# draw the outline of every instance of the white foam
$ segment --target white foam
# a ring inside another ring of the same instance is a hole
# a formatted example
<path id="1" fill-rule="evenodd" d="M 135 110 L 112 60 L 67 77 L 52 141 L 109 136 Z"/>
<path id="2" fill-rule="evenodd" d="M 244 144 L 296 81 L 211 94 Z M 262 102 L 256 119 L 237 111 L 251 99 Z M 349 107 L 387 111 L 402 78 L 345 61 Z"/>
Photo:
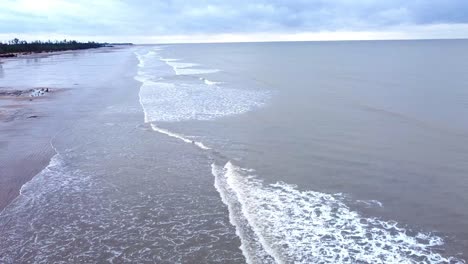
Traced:
<path id="1" fill-rule="evenodd" d="M 161 58 L 160 56 L 160 60 L 164 61 L 165 62 L 169 62 L 180 61 L 180 59 L 165 58 Z"/>
<path id="2" fill-rule="evenodd" d="M 181 69 L 193 67 L 198 66 L 200 65 L 195 63 L 180 62 L 173 60 L 163 60 L 172 67 L 176 69 Z"/>
<path id="3" fill-rule="evenodd" d="M 157 132 L 164 134 L 171 137 L 179 139 L 187 143 L 192 144 L 193 144 L 201 149 L 205 150 L 209 150 L 210 148 L 206 146 L 201 142 L 193 140 L 181 134 L 179 134 L 171 132 L 168 130 L 157 127 L 155 124 L 151 124 L 152 129 Z"/>
<path id="4" fill-rule="evenodd" d="M 228 205 L 229 219 L 232 225 L 236 227 L 236 235 L 240 238 L 242 243 L 240 248 L 244 255 L 247 263 L 275 263 L 275 260 L 266 252 L 258 238 L 258 237 L 251 228 L 246 218 L 243 217 L 242 208 L 233 191 L 226 182 L 226 177 L 223 177 L 224 172 L 223 168 L 212 164 L 212 174 L 215 175 L 215 179 L 214 186 L 218 191 L 224 204 Z"/>
<path id="5" fill-rule="evenodd" d="M 182 84 L 150 81 L 146 80 L 141 86 L 139 94 L 140 98 L 140 102 L 144 110 L 146 122 L 155 122 L 162 121 L 169 122 L 189 120 L 211 120 L 231 115 L 241 114 L 247 112 L 264 105 L 268 97 L 266 92 L 215 87 L 208 89 L 200 84 Z"/>
<path id="6" fill-rule="evenodd" d="M 384 205 L 380 202 L 376 200 L 356 200 L 357 203 L 359 203 L 363 204 L 367 207 L 378 207 L 382 208 L 383 206 Z"/>
<path id="7" fill-rule="evenodd" d="M 207 69 L 189 68 L 174 68 L 176 75 L 192 75 L 209 74 L 218 72 L 221 70 L 215 69 Z"/>
<path id="8" fill-rule="evenodd" d="M 160 60 L 165 62 L 167 65 L 171 66 L 176 74 L 177 75 L 191 75 L 206 74 L 215 73 L 221 71 L 218 69 L 212 69 L 196 68 L 192 68 L 195 67 L 200 66 L 199 64 L 195 63 L 186 62 L 182 62 L 181 63 L 179 59 L 177 59 L 160 58 Z"/>
<path id="9" fill-rule="evenodd" d="M 445 257 L 433 251 L 433 247 L 442 245 L 444 241 L 439 237 L 429 234 L 407 235 L 405 229 L 398 226 L 396 222 L 363 217 L 348 208 L 341 199 L 332 195 L 310 191 L 300 191 L 295 186 L 280 182 L 275 184 L 265 184 L 260 181 L 247 170 L 243 169 L 229 162 L 223 167 L 213 165 L 213 173 L 215 177 L 215 184 L 230 212 L 231 221 L 236 227 L 238 233 L 242 234 L 246 230 L 252 230 L 255 237 L 241 236 L 243 247 L 254 245 L 258 247 L 259 252 L 265 252 L 278 263 L 354 263 L 358 262 L 369 263 L 417 263 L 421 262 L 440 263 L 452 261 L 461 261 L 452 257 Z M 243 250 L 252 263 L 264 263 L 260 261 L 253 261 L 256 250 L 249 251 Z M 235 203 L 239 208 L 233 210 Z"/>
<path id="10" fill-rule="evenodd" d="M 151 58 L 156 58 L 157 54 L 157 52 L 153 51 L 149 51 L 148 53 L 142 54 L 135 52 L 135 56 L 136 55 L 139 62 L 138 66 L 141 68 L 145 67 L 145 61 L 146 61 Z"/>
<path id="11" fill-rule="evenodd" d="M 210 120 L 231 115 L 241 114 L 264 105 L 270 95 L 265 91 L 261 91 L 233 89 L 218 86 L 204 78 L 205 84 L 213 85 L 213 89 L 206 89 L 206 85 L 194 83 L 182 83 L 175 81 L 170 83 L 162 81 L 155 69 L 160 69 L 161 61 L 159 57 L 155 56 L 155 52 L 149 52 L 143 55 L 136 53 L 141 65 L 135 78 L 142 83 L 139 94 L 141 104 L 145 114 L 145 122 L 158 122 L 162 121 L 169 122 L 189 120 Z M 180 69 L 199 73 L 206 72 L 213 72 L 213 70 L 188 68 Z M 168 63 L 174 63 L 178 59 L 161 59 Z M 194 64 L 185 63 L 177 65 L 185 67 L 189 67 Z"/>
<path id="12" fill-rule="evenodd" d="M 60 155 L 59 154 L 55 154 L 50 160 L 48 165 L 37 175 L 30 181 L 29 181 L 21 186 L 19 193 L 20 195 L 24 195 L 25 191 L 26 191 L 32 187 L 29 185 L 33 185 L 42 178 L 44 174 L 50 173 L 58 168 L 60 168 L 63 166 L 63 162 Z"/>
<path id="13" fill-rule="evenodd" d="M 207 85 L 211 86 L 218 85 L 222 84 L 222 82 L 219 82 L 211 81 L 205 78 L 200 77 L 200 81 L 201 80 Z"/>

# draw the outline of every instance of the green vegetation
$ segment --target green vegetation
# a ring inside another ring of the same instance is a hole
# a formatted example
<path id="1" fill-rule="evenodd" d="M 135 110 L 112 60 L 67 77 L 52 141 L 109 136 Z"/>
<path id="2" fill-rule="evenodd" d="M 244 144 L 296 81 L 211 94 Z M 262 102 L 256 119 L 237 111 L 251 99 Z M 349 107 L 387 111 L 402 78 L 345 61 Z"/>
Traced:
<path id="1" fill-rule="evenodd" d="M 50 41 L 45 42 L 39 41 L 27 42 L 16 38 L 5 43 L 0 43 L 0 57 L 13 57 L 18 53 L 25 53 L 48 52 L 54 51 L 77 50 L 84 49 L 97 48 L 107 46 L 109 45 L 105 43 L 87 42 L 68 41 L 67 40 L 59 41 Z"/>

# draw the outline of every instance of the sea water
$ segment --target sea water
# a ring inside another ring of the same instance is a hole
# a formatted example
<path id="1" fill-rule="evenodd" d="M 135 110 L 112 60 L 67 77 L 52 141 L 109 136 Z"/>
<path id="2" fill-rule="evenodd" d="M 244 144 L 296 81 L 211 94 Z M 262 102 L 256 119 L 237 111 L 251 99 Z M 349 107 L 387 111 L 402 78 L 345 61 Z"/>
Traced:
<path id="1" fill-rule="evenodd" d="M 115 85 L 116 93 L 103 100 L 110 104 L 95 115 L 79 121 L 56 140 L 57 154 L 46 169 L 23 188 L 22 193 L 0 216 L 3 225 L 1 258 L 5 261 L 32 259 L 38 260 L 124 261 L 170 263 L 218 262 L 225 263 L 463 263 L 468 253 L 468 179 L 468 123 L 464 117 L 468 112 L 466 41 L 386 41 L 378 42 L 268 43 L 141 46 L 118 52 L 119 56 L 134 56 L 133 83 Z"/>

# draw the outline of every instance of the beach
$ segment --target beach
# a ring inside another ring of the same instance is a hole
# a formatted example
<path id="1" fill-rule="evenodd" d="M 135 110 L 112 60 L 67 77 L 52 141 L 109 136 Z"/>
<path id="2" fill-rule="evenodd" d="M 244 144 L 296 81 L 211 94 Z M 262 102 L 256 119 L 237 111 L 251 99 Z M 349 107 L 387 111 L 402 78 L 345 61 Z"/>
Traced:
<path id="1" fill-rule="evenodd" d="M 1 180 L 0 189 L 0 211 L 15 198 L 19 193 L 21 186 L 46 167 L 54 153 L 50 141 L 59 129 L 63 111 L 59 111 L 55 107 L 59 102 L 62 92 L 49 90 L 46 88 L 30 89 L 9 91 L 9 89 L 1 89 L 6 91 L 4 95 L 0 95 L 0 128 L 2 136 L 1 144 L 0 169 Z"/>
<path id="2" fill-rule="evenodd" d="M 0 215 L 0 262 L 5 263 L 391 263 L 464 263 L 468 253 L 467 191 L 468 124 L 460 117 L 467 113 L 464 71 L 458 70 L 466 67 L 466 41 L 365 41 L 361 42 L 298 42 L 276 43 L 148 45 L 69 52 L 37 58 L 17 58 L 2 64 L 0 86 L 14 92 L 0 99 L 1 119 L 1 201 L 4 208 Z M 23 95 L 15 95 L 17 90 L 28 91 Z M 441 48 L 447 52 L 442 59 L 439 52 Z M 31 97 L 32 91 L 42 96 Z"/>
<path id="3" fill-rule="evenodd" d="M 34 116 L 38 113 L 32 109 L 26 116 L 22 115 L 10 121 L 1 121 L 0 128 L 2 134 L 1 147 L 2 149 L 0 158 L 1 162 L 0 171 L 1 178 L 0 191 L 0 208 L 2 209 L 14 199 L 19 193 L 20 187 L 47 166 L 53 154 L 49 141 L 52 135 L 43 129 L 48 126 L 39 118 L 29 118 L 29 116 Z M 16 107 L 23 109 L 27 106 L 21 105 Z M 19 115 L 19 113 L 14 113 L 14 115 Z"/>
<path id="4" fill-rule="evenodd" d="M 58 132 L 66 127 L 67 119 L 76 118 L 81 103 L 82 91 L 72 91 L 80 86 L 76 83 L 70 83 L 64 86 L 55 85 L 40 87 L 32 80 L 21 83 L 14 74 L 0 89 L 0 128 L 2 137 L 0 145 L 2 149 L 0 153 L 0 211 L 19 194 L 22 186 L 36 175 L 48 165 L 50 160 L 55 153 L 50 142 Z M 3 79 L 7 70 L 2 64 L 11 64 L 26 65 L 43 60 L 53 60 L 53 56 L 58 56 L 79 54 L 80 51 L 61 52 L 23 55 L 17 58 L 3 60 L 0 65 L 0 75 Z M 23 79 L 40 79 L 41 72 L 31 72 L 27 68 Z M 50 78 L 47 74 L 41 78 Z"/>

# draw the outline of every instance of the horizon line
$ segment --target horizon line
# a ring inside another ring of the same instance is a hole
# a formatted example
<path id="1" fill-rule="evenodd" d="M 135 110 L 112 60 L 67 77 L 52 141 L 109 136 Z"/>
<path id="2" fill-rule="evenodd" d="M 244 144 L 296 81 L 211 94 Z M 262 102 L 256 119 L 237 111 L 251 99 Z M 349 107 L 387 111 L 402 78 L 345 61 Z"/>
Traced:
<path id="1" fill-rule="evenodd" d="M 267 40 L 263 41 L 259 40 L 249 41 L 217 41 L 195 42 L 165 42 L 143 43 L 136 43 L 128 42 L 129 44 L 138 45 L 161 45 L 184 44 L 226 44 L 249 43 L 274 43 L 291 42 L 289 43 L 296 42 L 369 42 L 392 41 L 440 41 L 455 40 L 464 41 L 462 40 L 468 41 L 468 36 L 463 38 L 406 38 L 384 39 L 332 39 L 310 40 Z M 117 44 L 124 43 L 128 43 L 126 42 L 113 42 Z"/>

